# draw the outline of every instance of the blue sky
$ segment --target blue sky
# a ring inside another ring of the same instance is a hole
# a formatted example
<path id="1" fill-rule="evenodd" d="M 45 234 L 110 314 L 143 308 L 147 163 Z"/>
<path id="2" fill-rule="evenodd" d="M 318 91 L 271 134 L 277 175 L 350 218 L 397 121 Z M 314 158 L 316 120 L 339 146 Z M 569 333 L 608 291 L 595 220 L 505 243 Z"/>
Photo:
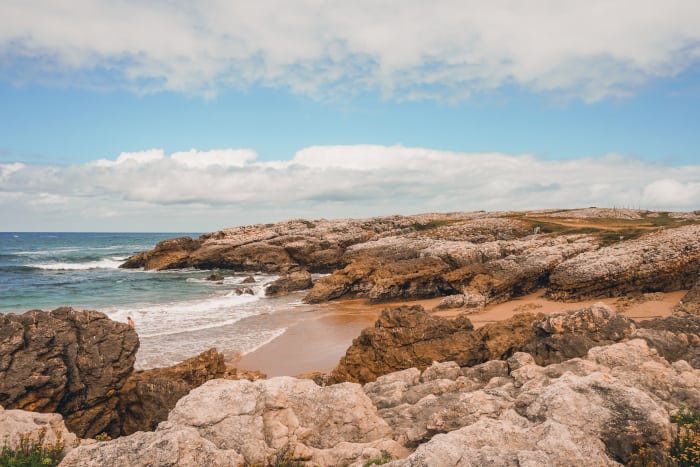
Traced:
<path id="1" fill-rule="evenodd" d="M 74 2 L 9 0 L 0 5 L 0 196 L 1 230 L 207 230 L 251 222 L 267 222 L 292 217 L 337 217 L 479 209 L 520 209 L 601 205 L 680 210 L 700 209 L 700 4 L 693 0 L 557 2 L 546 0 L 489 3 L 471 1 L 393 2 L 262 2 L 233 4 L 211 0 L 187 6 L 158 0 L 145 5 L 128 1 L 82 0 Z"/>

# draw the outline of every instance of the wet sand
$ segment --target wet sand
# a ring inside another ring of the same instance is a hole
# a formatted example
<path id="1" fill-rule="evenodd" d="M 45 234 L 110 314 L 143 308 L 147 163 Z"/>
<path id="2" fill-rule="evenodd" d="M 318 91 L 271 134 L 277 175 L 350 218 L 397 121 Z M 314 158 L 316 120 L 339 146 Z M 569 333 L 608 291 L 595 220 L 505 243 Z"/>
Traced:
<path id="1" fill-rule="evenodd" d="M 341 300 L 314 306 L 314 310 L 288 328 L 286 332 L 269 343 L 242 357 L 237 364 L 240 368 L 261 371 L 269 376 L 298 375 L 315 371 L 327 372 L 335 367 L 355 337 L 359 336 L 362 329 L 373 325 L 382 309 L 403 304 L 419 304 L 429 311 L 439 303 L 440 297 L 435 299 L 375 304 L 365 304 L 363 300 Z M 499 304 L 487 307 L 484 311 L 470 314 L 469 318 L 477 329 L 486 324 L 506 319 L 518 313 L 526 312 L 547 314 L 586 307 L 600 301 L 636 320 L 667 316 L 687 291 L 681 291 L 650 296 L 648 301 L 627 301 L 623 299 L 613 298 L 572 302 L 555 302 L 543 298 L 544 290 Z M 438 316 L 454 317 L 465 310 L 451 309 L 433 313 Z"/>

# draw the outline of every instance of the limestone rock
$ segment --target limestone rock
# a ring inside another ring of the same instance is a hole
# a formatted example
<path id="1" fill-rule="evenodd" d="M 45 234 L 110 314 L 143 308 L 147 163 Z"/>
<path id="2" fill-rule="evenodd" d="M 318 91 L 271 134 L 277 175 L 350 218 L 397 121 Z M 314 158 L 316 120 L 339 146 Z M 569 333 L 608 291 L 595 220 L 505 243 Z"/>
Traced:
<path id="1" fill-rule="evenodd" d="M 637 323 L 638 328 L 634 336 L 645 339 L 649 345 L 657 350 L 661 356 L 670 362 L 675 362 L 681 360 L 688 362 L 693 368 L 700 368 L 700 316 L 685 314 L 641 321 Z"/>
<path id="2" fill-rule="evenodd" d="M 153 431 L 159 422 L 166 420 L 168 414 L 175 406 L 178 400 L 187 394 L 194 388 L 199 386 L 209 380 L 217 378 L 226 378 L 237 379 L 238 375 L 226 366 L 223 355 L 212 348 L 199 355 L 174 366 L 141 371 L 137 371 L 130 376 L 119 392 L 118 412 L 120 419 L 120 435 L 130 434 L 139 431 Z"/>
<path id="3" fill-rule="evenodd" d="M 59 308 L 50 312 L 35 310 L 19 315 L 0 315 L 0 403 L 7 408 L 15 408 L 39 412 L 56 412 L 62 414 L 69 429 L 82 437 L 93 436 L 101 432 L 116 433 L 118 429 L 115 425 L 118 393 L 132 372 L 139 341 L 135 331 L 126 324 L 109 320 L 106 315 L 93 311 L 77 311 L 70 308 Z"/>
<path id="4" fill-rule="evenodd" d="M 77 441 L 77 437 L 67 429 L 61 415 L 52 413 L 42 414 L 16 409 L 12 410 L 6 410 L 0 405 L 0 447 L 3 445 L 16 449 L 20 435 L 24 436 L 29 435 L 32 439 L 36 440 L 41 432 L 44 431 L 44 438 L 46 443 L 54 443 L 59 440 L 63 441 L 65 445 L 65 452 L 69 452 Z"/>
<path id="5" fill-rule="evenodd" d="M 681 300 L 680 303 L 674 308 L 674 312 L 687 313 L 694 315 L 700 315 L 700 280 L 695 283 L 695 284 L 689 291 Z"/>
<path id="6" fill-rule="evenodd" d="M 550 296 L 556 299 L 570 300 L 594 297 L 601 297 L 644 292 L 670 291 L 689 288 L 694 285 L 700 272 L 700 225 L 690 225 L 648 234 L 636 240 L 622 242 L 594 251 L 586 252 L 567 260 L 556 266 L 550 276 Z"/>
<path id="7" fill-rule="evenodd" d="M 291 292 L 308 289 L 312 287 L 312 279 L 311 274 L 307 271 L 303 270 L 301 271 L 296 271 L 286 274 L 273 282 L 266 288 L 265 293 L 268 296 L 276 296 L 285 295 Z"/>
<path id="8" fill-rule="evenodd" d="M 193 390 L 180 400 L 169 416 L 167 421 L 160 424 L 155 432 L 147 433 L 140 432 L 114 441 L 77 448 L 63 461 L 65 466 L 96 465 L 101 461 L 111 465 L 228 465 L 250 464 L 271 465 L 281 459 L 303 459 L 314 465 L 348 464 L 366 459 L 386 449 L 396 457 L 405 456 L 407 451 L 392 439 L 392 429 L 377 415 L 374 407 L 359 385 L 348 383 L 321 388 L 309 380 L 298 380 L 287 376 L 253 382 L 245 381 L 213 380 Z M 110 459 L 119 459 L 122 464 L 110 464 Z"/>
<path id="9" fill-rule="evenodd" d="M 481 311 L 485 307 L 489 300 L 482 294 L 474 292 L 466 292 L 466 293 L 455 295 L 451 295 L 444 298 L 439 302 L 435 309 L 438 310 L 454 308 L 461 308 L 463 307 L 470 311 Z"/>

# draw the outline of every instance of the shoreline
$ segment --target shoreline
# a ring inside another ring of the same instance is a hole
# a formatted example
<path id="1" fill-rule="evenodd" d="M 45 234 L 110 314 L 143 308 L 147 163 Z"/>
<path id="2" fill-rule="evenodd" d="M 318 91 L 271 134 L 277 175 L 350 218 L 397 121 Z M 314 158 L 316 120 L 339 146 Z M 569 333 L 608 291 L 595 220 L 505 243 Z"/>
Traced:
<path id="1" fill-rule="evenodd" d="M 443 297 L 422 300 L 389 302 L 378 304 L 366 304 L 364 299 L 339 300 L 316 305 L 308 318 L 300 320 L 288 328 L 284 333 L 253 351 L 240 357 L 236 364 L 238 369 L 260 371 L 270 376 L 295 376 L 315 372 L 329 372 L 336 366 L 354 339 L 360 335 L 362 329 L 373 326 L 383 308 L 405 305 L 421 305 L 428 311 L 435 307 Z M 631 319 L 640 320 L 669 316 L 673 308 L 688 290 L 644 295 L 647 300 L 635 301 L 623 297 L 587 300 L 574 302 L 557 302 L 543 298 L 544 289 L 539 291 L 501 303 L 488 306 L 482 311 L 467 315 L 475 328 L 506 319 L 523 312 L 548 314 L 587 307 L 597 302 L 602 302 Z M 448 309 L 432 312 L 436 316 L 453 318 L 462 313 L 464 309 Z"/>

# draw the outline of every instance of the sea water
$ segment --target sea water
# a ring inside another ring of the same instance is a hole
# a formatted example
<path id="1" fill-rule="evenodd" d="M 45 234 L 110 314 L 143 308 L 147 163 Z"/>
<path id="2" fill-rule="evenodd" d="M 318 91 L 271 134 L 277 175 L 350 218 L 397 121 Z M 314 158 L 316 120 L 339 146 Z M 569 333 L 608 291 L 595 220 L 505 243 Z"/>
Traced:
<path id="1" fill-rule="evenodd" d="M 304 310 L 298 295 L 279 298 L 265 298 L 263 289 L 277 277 L 258 273 L 253 284 L 241 284 L 249 274 L 222 271 L 225 277 L 223 281 L 208 281 L 211 271 L 189 269 L 169 271 L 151 271 L 119 269 L 119 265 L 130 255 L 151 249 L 161 240 L 186 235 L 195 237 L 199 234 L 151 233 L 49 233 L 1 232 L 0 237 L 0 313 L 21 313 L 31 309 L 49 310 L 62 306 L 102 311 L 115 321 L 125 322 L 129 315 L 135 320 L 141 346 L 137 355 L 137 369 L 172 365 L 214 346 L 229 357 L 251 352 L 285 332 L 290 316 Z M 253 294 L 238 294 L 246 288 L 252 290 Z"/>

